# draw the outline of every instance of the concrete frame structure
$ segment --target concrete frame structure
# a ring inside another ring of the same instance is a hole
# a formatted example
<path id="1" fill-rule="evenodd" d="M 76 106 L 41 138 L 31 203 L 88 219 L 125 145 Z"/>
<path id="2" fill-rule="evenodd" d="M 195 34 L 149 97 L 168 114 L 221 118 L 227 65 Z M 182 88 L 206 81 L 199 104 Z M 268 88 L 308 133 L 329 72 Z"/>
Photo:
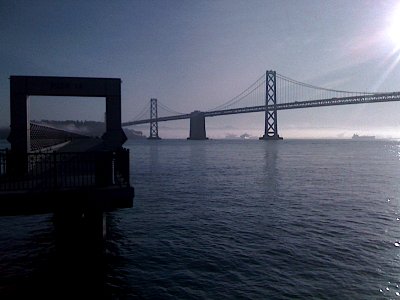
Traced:
<path id="1" fill-rule="evenodd" d="M 8 139 L 11 144 L 11 150 L 17 152 L 30 152 L 30 131 L 28 103 L 27 99 L 30 95 L 47 96 L 69 96 L 92 97 L 106 97 L 106 131 L 102 137 L 108 148 L 118 148 L 127 140 L 126 136 L 121 126 L 121 79 L 117 78 L 99 78 L 77 77 L 59 77 L 37 76 L 10 76 L 10 100 L 11 122 L 11 131 Z"/>

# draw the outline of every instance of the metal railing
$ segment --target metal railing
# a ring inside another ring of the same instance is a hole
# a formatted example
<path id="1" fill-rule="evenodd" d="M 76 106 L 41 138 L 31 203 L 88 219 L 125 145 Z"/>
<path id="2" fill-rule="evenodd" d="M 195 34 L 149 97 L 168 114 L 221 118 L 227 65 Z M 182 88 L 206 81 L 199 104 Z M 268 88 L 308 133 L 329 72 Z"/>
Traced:
<path id="1" fill-rule="evenodd" d="M 6 174 L 6 155 L 5 155 L 8 150 L 6 149 L 0 149 L 0 178 Z"/>
<path id="2" fill-rule="evenodd" d="M 43 191 L 63 189 L 96 187 L 117 186 L 129 186 L 129 149 L 122 149 L 117 151 L 91 152 L 77 152 L 29 153 L 14 153 L 8 150 L 0 151 L 0 191 L 18 191 L 31 190 Z"/>

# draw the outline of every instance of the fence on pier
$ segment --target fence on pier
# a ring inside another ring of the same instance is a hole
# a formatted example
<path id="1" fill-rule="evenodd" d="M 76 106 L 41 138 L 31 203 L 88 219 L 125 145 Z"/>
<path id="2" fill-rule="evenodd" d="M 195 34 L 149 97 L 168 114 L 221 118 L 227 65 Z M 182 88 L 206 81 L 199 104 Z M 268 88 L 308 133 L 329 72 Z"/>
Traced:
<path id="1" fill-rule="evenodd" d="M 121 186 L 119 187 L 130 186 L 129 173 L 129 150 L 123 148 L 116 151 L 82 152 L 22 153 L 14 153 L 8 150 L 0 150 L 0 191 L 47 191 L 65 189 L 71 189 L 93 187 Z M 24 167 L 24 172 L 21 172 L 21 162 Z"/>

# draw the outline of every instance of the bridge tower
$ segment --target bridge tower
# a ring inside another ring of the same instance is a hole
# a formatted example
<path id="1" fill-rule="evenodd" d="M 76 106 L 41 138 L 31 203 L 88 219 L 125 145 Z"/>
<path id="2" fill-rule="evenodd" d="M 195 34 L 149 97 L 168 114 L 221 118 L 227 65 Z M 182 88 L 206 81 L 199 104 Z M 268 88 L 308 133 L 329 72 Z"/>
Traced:
<path id="1" fill-rule="evenodd" d="M 278 135 L 277 118 L 276 94 L 276 71 L 266 71 L 266 92 L 265 115 L 265 132 L 263 136 L 258 139 L 263 140 L 279 140 L 284 139 Z"/>
<path id="2" fill-rule="evenodd" d="M 153 98 L 150 101 L 150 121 L 151 119 L 150 126 L 150 135 L 148 139 L 157 140 L 161 139 L 158 134 L 158 116 L 157 103 L 157 99 Z"/>

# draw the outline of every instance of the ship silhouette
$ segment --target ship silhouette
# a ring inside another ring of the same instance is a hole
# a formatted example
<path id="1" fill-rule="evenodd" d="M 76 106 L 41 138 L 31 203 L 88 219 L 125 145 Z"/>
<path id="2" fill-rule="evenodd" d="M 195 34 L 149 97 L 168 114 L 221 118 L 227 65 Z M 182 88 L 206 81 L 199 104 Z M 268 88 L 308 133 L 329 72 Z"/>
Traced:
<path id="1" fill-rule="evenodd" d="M 355 140 L 374 140 L 375 138 L 375 136 L 371 136 L 363 135 L 353 134 L 352 139 Z"/>

